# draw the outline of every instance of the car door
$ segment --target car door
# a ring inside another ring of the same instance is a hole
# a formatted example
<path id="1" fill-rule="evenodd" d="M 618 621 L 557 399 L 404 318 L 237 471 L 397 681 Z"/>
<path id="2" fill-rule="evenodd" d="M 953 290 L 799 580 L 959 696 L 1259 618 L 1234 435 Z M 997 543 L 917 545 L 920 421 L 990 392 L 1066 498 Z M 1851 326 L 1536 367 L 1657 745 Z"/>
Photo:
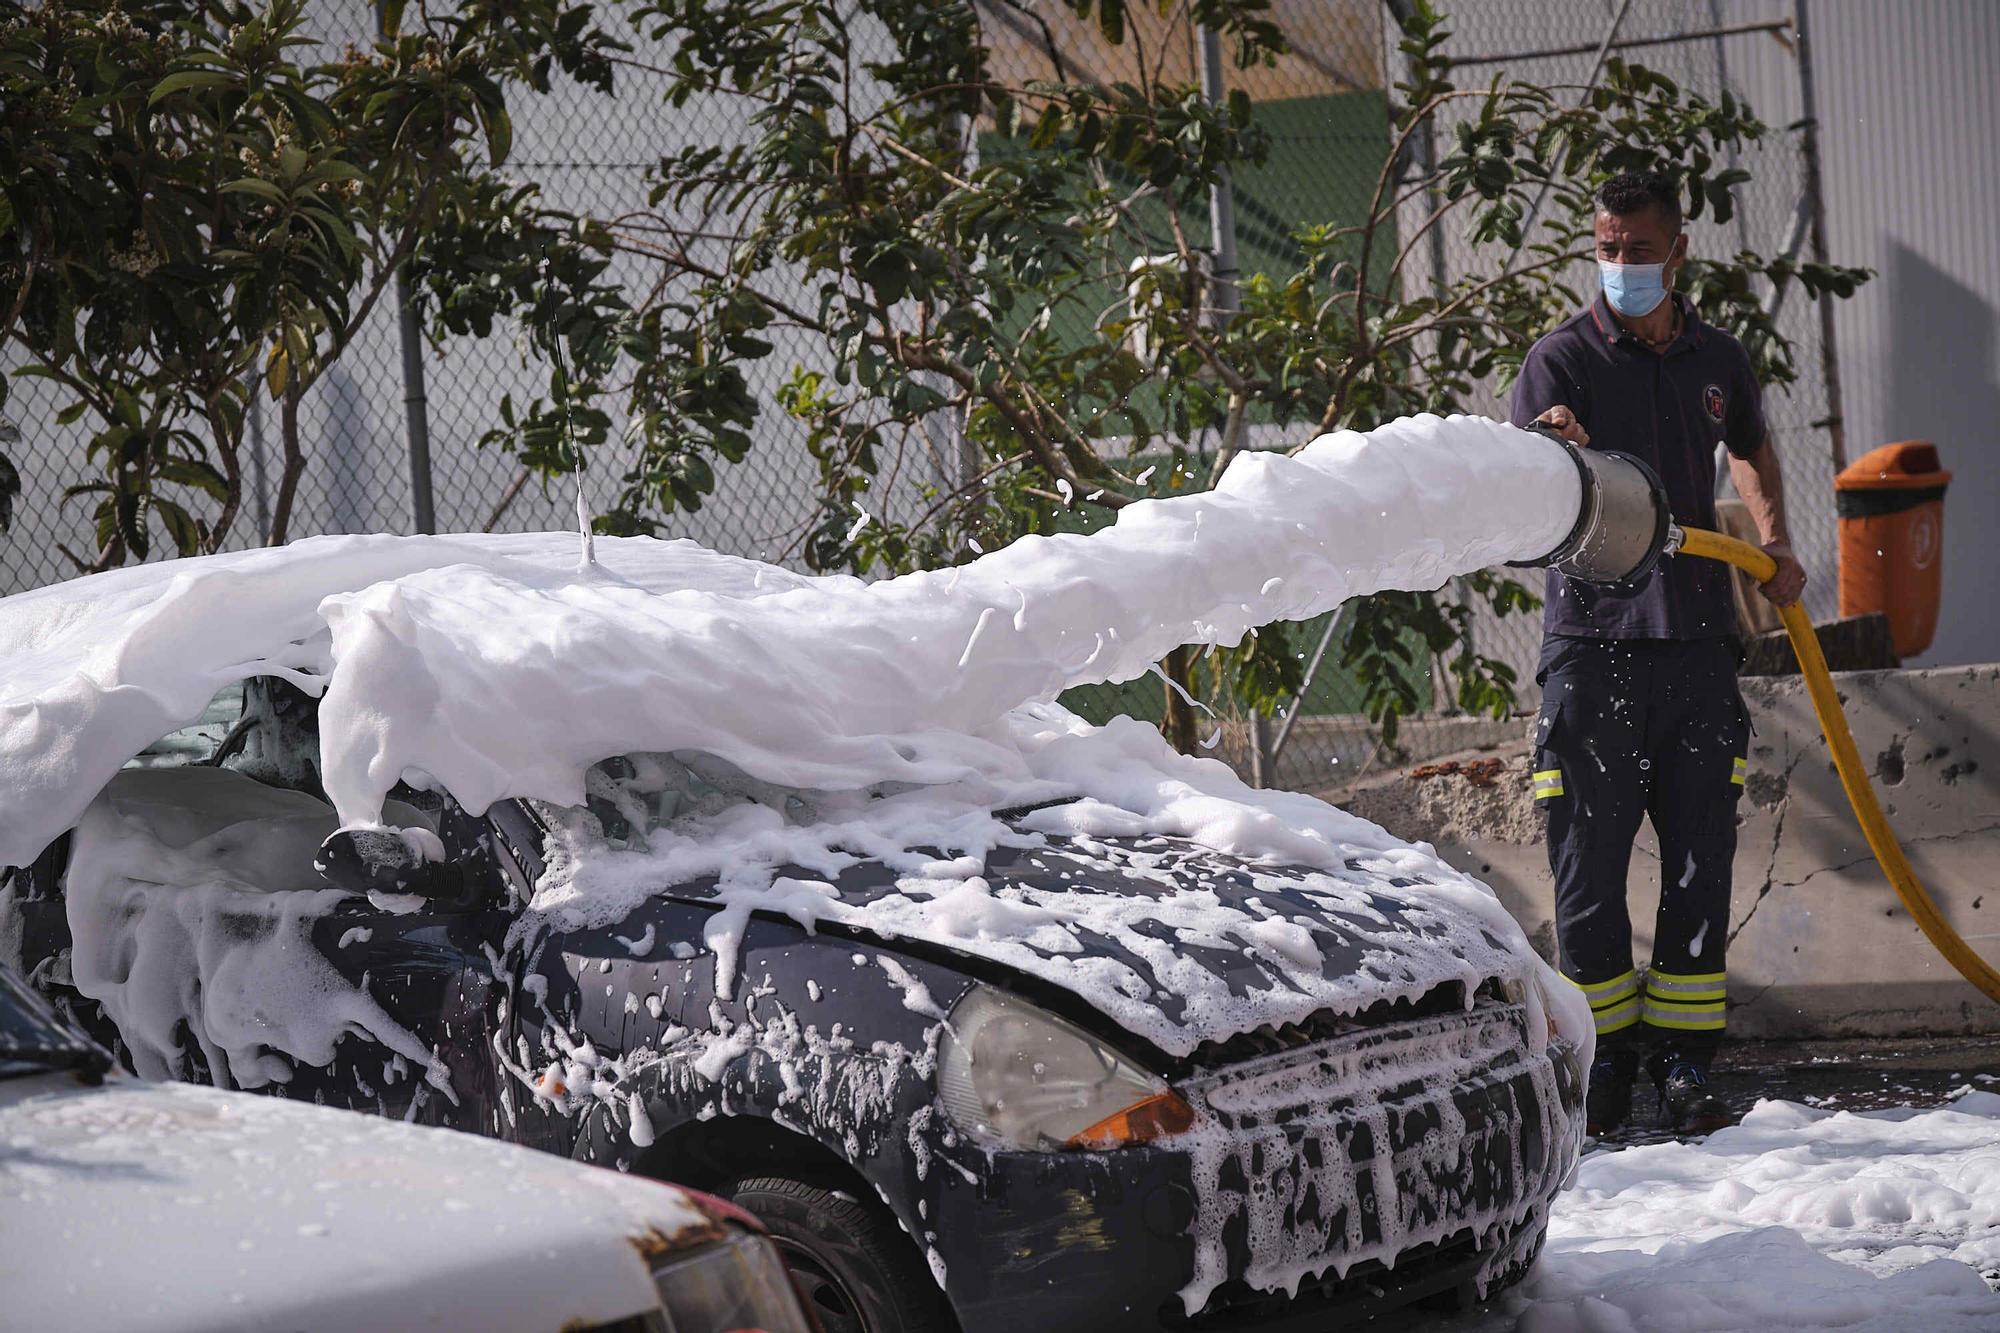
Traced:
<path id="1" fill-rule="evenodd" d="M 498 952 L 526 891 L 485 822 L 437 795 L 398 789 L 395 810 L 432 828 L 461 872 L 452 900 L 372 900 L 331 890 L 312 871 L 313 849 L 334 823 L 310 758 L 318 752 L 313 701 L 280 682 L 254 681 L 220 692 L 204 718 L 148 747 L 117 777 L 78 827 L 0 885 L 0 937 L 18 941 L 19 963 L 34 984 L 143 1076 L 213 1082 L 489 1134 L 506 1132 L 505 1076 L 496 1064 L 506 996 Z"/>
<path id="2" fill-rule="evenodd" d="M 328 1064 L 303 1070 L 286 1091 L 336 1105 L 511 1139 L 520 1088 L 507 1071 L 505 1034 L 513 971 L 502 961 L 508 932 L 524 898 L 505 869 L 488 824 L 445 802 L 437 826 L 448 856 L 465 871 L 466 894 L 457 901 L 409 905 L 349 897 L 311 923 L 312 948 L 352 990 L 351 996 L 385 1015 L 394 1029 L 359 1023 L 349 1026 Z"/>

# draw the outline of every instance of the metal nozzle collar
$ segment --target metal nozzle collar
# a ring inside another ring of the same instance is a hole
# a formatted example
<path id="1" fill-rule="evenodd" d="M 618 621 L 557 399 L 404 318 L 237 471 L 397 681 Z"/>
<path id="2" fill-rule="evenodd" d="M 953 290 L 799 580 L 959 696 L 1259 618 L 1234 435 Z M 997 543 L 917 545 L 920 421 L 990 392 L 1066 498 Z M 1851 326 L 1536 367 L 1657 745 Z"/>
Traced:
<path id="1" fill-rule="evenodd" d="M 1517 563 L 1525 567 L 1551 567 L 1570 577 L 1598 584 L 1635 584 L 1646 577 L 1678 537 L 1663 486 L 1651 468 L 1640 459 L 1617 451 L 1581 449 L 1539 423 L 1533 428 L 1562 447 L 1578 469 L 1581 484 L 1579 512 L 1575 523 L 1559 545 L 1542 558 Z"/>

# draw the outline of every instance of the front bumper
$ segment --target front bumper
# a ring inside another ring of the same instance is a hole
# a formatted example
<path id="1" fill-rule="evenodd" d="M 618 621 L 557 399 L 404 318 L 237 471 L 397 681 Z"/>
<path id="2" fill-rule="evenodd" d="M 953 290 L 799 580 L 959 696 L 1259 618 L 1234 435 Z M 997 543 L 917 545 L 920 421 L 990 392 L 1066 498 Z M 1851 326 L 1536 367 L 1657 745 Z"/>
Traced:
<path id="1" fill-rule="evenodd" d="M 1355 1317 L 1436 1297 L 1455 1304 L 1484 1293 L 1526 1267 L 1545 1229 L 1547 1205 L 1571 1170 L 1581 1144 L 1581 1075 L 1570 1047 L 1529 1051 L 1519 1007 L 1493 1004 L 1478 1011 L 1363 1031 L 1201 1075 L 1180 1085 L 1199 1115 L 1196 1129 L 1166 1145 L 1102 1153 L 988 1153 L 961 1142 L 943 1151 L 958 1168 L 932 1175 L 931 1231 L 965 1333 L 1124 1329 L 1324 1329 L 1332 1316 Z"/>

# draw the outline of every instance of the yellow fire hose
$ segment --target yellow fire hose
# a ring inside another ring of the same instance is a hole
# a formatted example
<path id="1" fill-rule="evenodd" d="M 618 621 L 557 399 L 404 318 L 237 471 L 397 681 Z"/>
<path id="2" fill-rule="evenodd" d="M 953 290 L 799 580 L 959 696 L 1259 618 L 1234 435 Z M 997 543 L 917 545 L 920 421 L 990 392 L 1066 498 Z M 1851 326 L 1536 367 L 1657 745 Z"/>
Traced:
<path id="1" fill-rule="evenodd" d="M 1964 977 L 1992 999 L 2000 1002 L 2000 975 L 1973 951 L 1943 918 L 1909 864 L 1882 811 L 1853 740 L 1814 629 L 1799 604 L 1778 608 L 1848 799 L 1870 847 L 1903 904 L 1928 939 Z M 1679 554 L 1702 556 L 1737 566 L 1761 584 L 1773 577 L 1777 565 L 1771 556 L 1754 546 L 1709 530 L 1680 529 Z"/>

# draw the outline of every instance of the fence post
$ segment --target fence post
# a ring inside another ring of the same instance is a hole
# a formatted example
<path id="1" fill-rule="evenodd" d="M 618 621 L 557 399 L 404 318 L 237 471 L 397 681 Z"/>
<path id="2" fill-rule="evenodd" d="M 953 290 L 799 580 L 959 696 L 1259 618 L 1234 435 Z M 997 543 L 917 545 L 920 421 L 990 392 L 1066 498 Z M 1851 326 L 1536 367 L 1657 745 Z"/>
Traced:
<path id="1" fill-rule="evenodd" d="M 1809 206 L 1809 247 L 1813 263 L 1827 264 L 1828 257 L 1818 138 L 1816 95 L 1809 35 L 1809 0 L 1796 0 L 1794 14 L 1803 118 L 1801 146 L 1805 172 L 1805 190 Z M 1835 473 L 1844 469 L 1847 463 L 1843 408 L 1836 349 L 1833 301 L 1823 297 L 1818 301 L 1822 368 L 1825 391 L 1830 450 Z"/>
<path id="2" fill-rule="evenodd" d="M 1213 258 L 1212 285 L 1208 305 L 1218 325 L 1224 324 L 1239 305 L 1239 273 L 1232 181 L 1226 167 L 1210 190 L 1211 247 Z M 1215 30 L 1205 27 L 1200 30 L 1202 96 L 1211 106 L 1219 106 L 1226 100 L 1219 36 Z M 1271 776 L 1268 771 L 1269 721 L 1260 710 L 1252 713 L 1248 730 L 1249 784 L 1257 789 L 1267 787 Z M 1222 467 L 1239 450 L 1247 427 L 1247 406 L 1232 411 L 1217 453 Z"/>
<path id="3" fill-rule="evenodd" d="M 408 280 L 408 262 L 406 258 L 396 272 L 396 291 L 411 490 L 411 521 L 414 532 L 428 535 L 436 532 L 421 325 Z M 379 37 L 386 40 L 396 37 L 389 24 L 389 10 L 382 0 L 375 0 L 373 7 Z"/>
<path id="4" fill-rule="evenodd" d="M 1238 308 L 1238 262 L 1231 176 L 1225 166 L 1210 193 L 1211 241 L 1213 252 L 1213 288 L 1210 306 L 1219 318 Z M 1204 98 L 1211 106 L 1220 106 L 1225 99 L 1219 37 L 1213 29 L 1204 27 L 1200 33 L 1202 90 Z"/>

